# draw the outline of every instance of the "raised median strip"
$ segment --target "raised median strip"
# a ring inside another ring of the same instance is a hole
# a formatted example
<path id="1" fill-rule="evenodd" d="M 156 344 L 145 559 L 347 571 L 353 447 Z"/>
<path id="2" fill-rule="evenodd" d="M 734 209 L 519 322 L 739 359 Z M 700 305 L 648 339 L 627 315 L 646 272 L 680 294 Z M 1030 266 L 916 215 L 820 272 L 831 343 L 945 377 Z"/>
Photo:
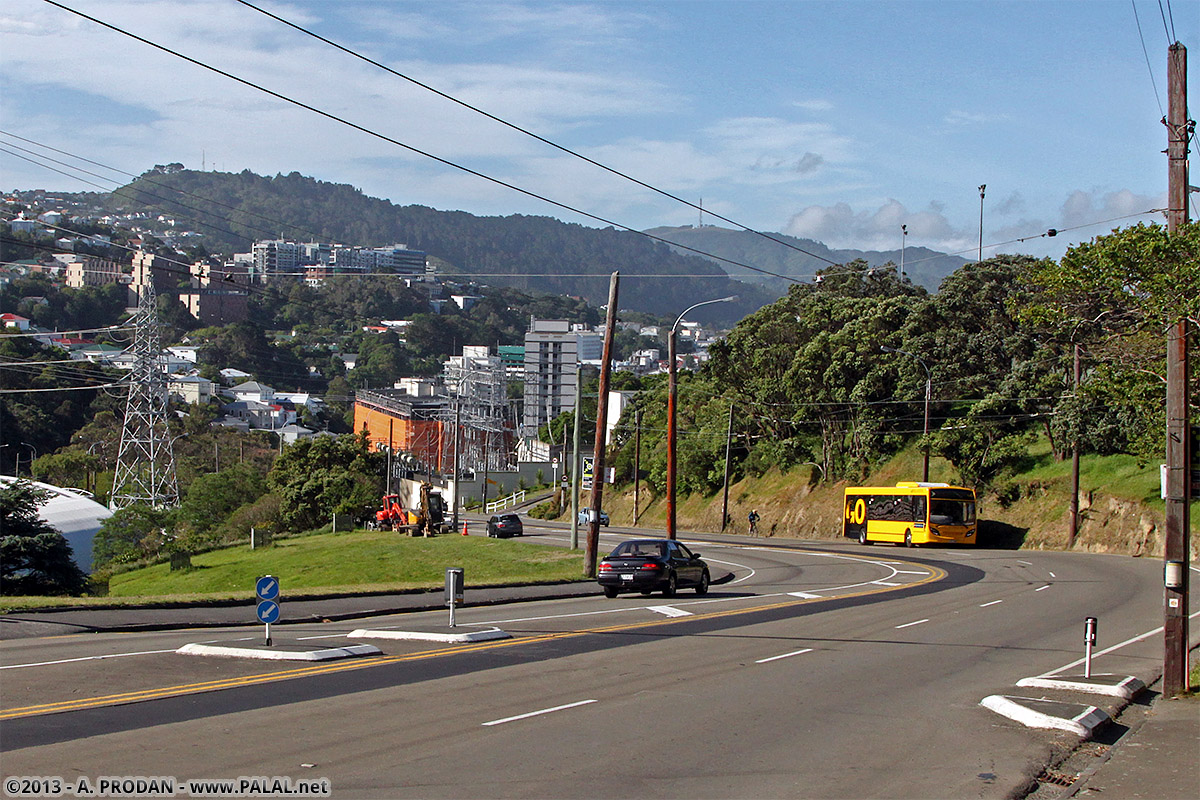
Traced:
<path id="1" fill-rule="evenodd" d="M 460 632 L 447 628 L 440 630 L 409 630 L 405 631 L 384 629 L 357 629 L 348 634 L 347 639 L 379 639 L 431 641 L 445 643 L 472 643 L 513 638 L 511 634 L 498 628 Z"/>
<path id="2" fill-rule="evenodd" d="M 1128 701 L 1145 688 L 1144 682 L 1134 676 L 1122 676 L 1114 674 L 1093 674 L 1093 676 L 1071 675 L 1040 676 L 1020 679 L 1016 685 L 1023 688 L 1035 688 L 1083 692 L 1121 698 Z"/>
<path id="3" fill-rule="evenodd" d="M 1061 702 L 1039 698 L 1031 698 L 1015 696 L 991 695 L 982 700 L 980 704 L 986 708 L 1026 726 L 1035 728 L 1061 730 L 1073 733 L 1083 738 L 1089 738 L 1095 729 L 1110 719 L 1109 714 L 1094 706 Z"/>
<path id="4" fill-rule="evenodd" d="M 343 647 L 316 649 L 301 649 L 295 646 L 259 647 L 240 645 L 206 644 L 192 643 L 183 646 L 176 650 L 176 654 L 217 657 L 316 662 L 345 658 L 379 655 L 382 651 L 371 645 L 351 645 Z"/>

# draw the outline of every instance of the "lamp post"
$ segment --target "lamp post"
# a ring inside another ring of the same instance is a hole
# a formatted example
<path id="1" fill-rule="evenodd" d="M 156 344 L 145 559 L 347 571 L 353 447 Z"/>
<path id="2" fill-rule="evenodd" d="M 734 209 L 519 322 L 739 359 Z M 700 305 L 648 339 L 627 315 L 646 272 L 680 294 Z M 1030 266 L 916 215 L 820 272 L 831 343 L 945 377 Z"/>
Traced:
<path id="1" fill-rule="evenodd" d="M 929 429 L 929 408 L 931 392 L 931 372 L 927 364 L 918 356 L 900 349 L 881 345 L 881 351 L 906 355 L 917 360 L 926 371 L 927 376 L 924 405 L 924 437 L 927 441 Z M 924 448 L 923 482 L 929 482 L 929 446 L 926 440 Z"/>
<path id="2" fill-rule="evenodd" d="M 901 254 L 900 277 L 903 282 L 905 275 L 905 253 L 907 233 L 907 224 L 901 224 L 902 232 L 902 247 Z"/>
<path id="3" fill-rule="evenodd" d="M 734 295 L 717 299 L 700 302 L 686 308 L 678 317 L 668 333 L 668 414 L 667 459 L 667 538 L 676 539 L 676 436 L 677 432 L 676 421 L 677 371 L 676 345 L 677 329 L 686 314 L 694 309 L 705 305 L 735 300 L 738 296 Z"/>
<path id="4" fill-rule="evenodd" d="M 983 220 L 984 218 L 984 201 L 986 186 L 985 184 L 979 186 L 980 200 L 980 215 L 979 238 L 979 242 L 978 261 L 982 261 Z"/>
<path id="5" fill-rule="evenodd" d="M 28 447 L 31 451 L 33 455 L 29 462 L 28 469 L 30 478 L 33 478 L 32 465 L 33 461 L 38 458 L 38 453 L 35 446 L 26 442 L 21 442 L 22 446 Z"/>

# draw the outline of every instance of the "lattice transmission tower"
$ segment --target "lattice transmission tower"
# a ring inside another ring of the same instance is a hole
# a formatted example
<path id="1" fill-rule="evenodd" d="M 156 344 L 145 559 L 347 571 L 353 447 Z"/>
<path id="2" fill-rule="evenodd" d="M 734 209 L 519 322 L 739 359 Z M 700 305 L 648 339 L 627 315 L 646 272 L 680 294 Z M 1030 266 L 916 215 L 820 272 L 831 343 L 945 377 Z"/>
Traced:
<path id="1" fill-rule="evenodd" d="M 161 360 L 160 339 L 152 272 L 148 270 L 140 292 L 138 310 L 132 321 L 135 330 L 132 351 L 134 360 L 118 459 L 109 507 L 114 511 L 139 503 L 158 508 L 176 505 L 178 501 L 178 487 L 171 440 L 167 422 L 167 390 L 164 366 Z"/>

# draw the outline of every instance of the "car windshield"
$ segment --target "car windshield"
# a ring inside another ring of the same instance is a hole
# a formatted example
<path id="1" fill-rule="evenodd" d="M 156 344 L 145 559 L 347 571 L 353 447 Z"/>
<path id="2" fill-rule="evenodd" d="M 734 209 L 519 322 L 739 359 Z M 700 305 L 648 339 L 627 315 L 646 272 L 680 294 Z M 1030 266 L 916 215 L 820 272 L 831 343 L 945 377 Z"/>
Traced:
<path id="1" fill-rule="evenodd" d="M 626 542 L 617 547 L 613 552 L 613 557 L 662 557 L 664 554 L 664 544 L 656 542 Z"/>

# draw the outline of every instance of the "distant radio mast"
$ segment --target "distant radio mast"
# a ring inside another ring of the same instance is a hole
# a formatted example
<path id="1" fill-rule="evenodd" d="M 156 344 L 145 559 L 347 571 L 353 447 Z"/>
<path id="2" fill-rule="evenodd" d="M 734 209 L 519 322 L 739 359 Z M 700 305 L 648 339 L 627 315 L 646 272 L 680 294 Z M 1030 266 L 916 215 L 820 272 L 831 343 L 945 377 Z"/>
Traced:
<path id="1" fill-rule="evenodd" d="M 132 321 L 135 330 L 132 351 L 134 360 L 118 459 L 110 502 L 110 510 L 116 511 L 135 504 L 142 504 L 157 508 L 178 504 L 178 488 L 171 441 L 167 421 L 167 389 L 163 367 L 160 361 L 160 342 L 152 268 L 147 268 L 139 297 L 138 310 Z"/>

